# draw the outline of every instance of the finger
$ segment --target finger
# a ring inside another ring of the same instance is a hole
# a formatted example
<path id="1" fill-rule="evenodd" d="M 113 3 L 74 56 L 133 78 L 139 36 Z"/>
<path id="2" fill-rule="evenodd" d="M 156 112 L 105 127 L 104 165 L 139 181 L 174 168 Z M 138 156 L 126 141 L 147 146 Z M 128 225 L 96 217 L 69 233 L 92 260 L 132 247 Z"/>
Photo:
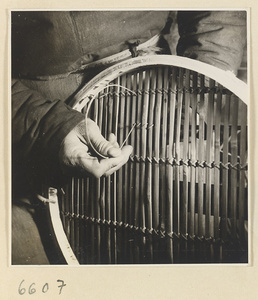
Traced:
<path id="1" fill-rule="evenodd" d="M 116 142 L 117 144 L 117 139 L 115 134 L 111 133 L 110 132 L 108 139 L 108 140 L 113 146 Z"/>
<path id="2" fill-rule="evenodd" d="M 120 155 L 121 155 L 121 150 L 118 148 L 113 146 L 111 142 L 107 141 L 101 134 L 99 128 L 96 123 L 91 120 L 87 120 L 88 132 L 88 137 L 95 150 L 102 155 L 108 157 L 116 157 Z M 116 139 L 114 135 L 111 135 L 111 141 L 115 142 L 116 144 Z"/>
<path id="3" fill-rule="evenodd" d="M 116 135 L 112 133 L 109 135 L 108 141 L 112 144 L 112 146 L 116 148 L 120 148 L 119 144 L 118 144 Z"/>
<path id="4" fill-rule="evenodd" d="M 116 147 L 112 146 L 112 147 L 108 149 L 107 153 L 109 157 L 115 157 L 113 158 L 118 157 L 121 155 L 121 149 L 118 147 Z"/>
<path id="5" fill-rule="evenodd" d="M 82 173 L 86 173 L 92 175 L 97 178 L 99 178 L 104 175 L 108 176 L 120 168 L 127 162 L 132 151 L 132 147 L 130 146 L 126 146 L 121 150 L 121 155 L 118 157 L 102 159 L 100 162 L 96 157 L 89 156 L 86 154 L 82 152 L 77 152 L 77 159 L 76 163 L 77 167 L 81 170 Z"/>
<path id="6" fill-rule="evenodd" d="M 128 160 L 133 148 L 130 146 L 126 146 L 121 150 L 122 154 L 119 158 L 119 160 L 111 159 L 109 160 L 114 160 L 109 162 L 112 164 L 110 164 L 108 169 L 107 170 L 103 175 L 108 176 L 112 174 L 121 168 Z"/>
<path id="7" fill-rule="evenodd" d="M 132 147 L 130 146 L 125 146 L 121 151 L 121 155 L 118 157 L 102 159 L 101 161 L 95 160 L 94 159 L 90 161 L 82 159 L 82 163 L 84 164 L 84 169 L 89 173 L 98 178 L 99 178 L 105 174 L 107 176 L 111 174 L 120 168 L 127 162 L 132 151 Z"/>

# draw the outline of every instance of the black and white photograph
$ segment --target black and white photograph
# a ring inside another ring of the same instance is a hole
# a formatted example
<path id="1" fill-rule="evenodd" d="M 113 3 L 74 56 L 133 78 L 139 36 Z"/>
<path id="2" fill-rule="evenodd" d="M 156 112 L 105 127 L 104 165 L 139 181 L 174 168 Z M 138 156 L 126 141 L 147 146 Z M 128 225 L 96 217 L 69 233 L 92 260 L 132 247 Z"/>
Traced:
<path id="1" fill-rule="evenodd" d="M 246 9 L 155 10 L 151 9 L 131 10 L 10 10 L 11 48 L 11 134 L 12 138 L 11 181 L 11 237 L 10 260 L 12 266 L 27 265 L 51 266 L 58 265 L 84 266 L 89 265 L 129 265 L 248 264 L 250 251 L 250 230 L 248 170 L 249 134 L 249 15 Z"/>

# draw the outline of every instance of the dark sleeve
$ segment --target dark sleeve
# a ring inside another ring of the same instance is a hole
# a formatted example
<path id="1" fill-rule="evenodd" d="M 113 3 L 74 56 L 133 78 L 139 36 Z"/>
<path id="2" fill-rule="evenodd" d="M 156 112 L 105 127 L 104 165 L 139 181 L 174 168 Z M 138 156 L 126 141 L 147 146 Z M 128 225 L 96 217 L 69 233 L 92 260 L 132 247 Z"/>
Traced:
<path id="1" fill-rule="evenodd" d="M 244 46 L 246 45 L 246 38 L 247 34 L 246 29 L 246 11 L 241 11 L 180 11 L 177 16 L 179 33 L 180 37 L 177 48 L 177 54 L 183 56 L 199 60 L 206 63 L 213 65 L 222 69 L 231 71 L 236 74 L 242 60 Z"/>
<path id="2" fill-rule="evenodd" d="M 13 153 L 21 159 L 25 159 L 31 156 L 34 151 L 38 152 L 37 155 L 42 155 L 56 158 L 61 142 L 71 129 L 75 127 L 84 117 L 82 114 L 74 110 L 59 100 L 51 101 L 43 98 L 41 94 L 24 86 L 19 80 L 12 80 L 12 143 Z"/>

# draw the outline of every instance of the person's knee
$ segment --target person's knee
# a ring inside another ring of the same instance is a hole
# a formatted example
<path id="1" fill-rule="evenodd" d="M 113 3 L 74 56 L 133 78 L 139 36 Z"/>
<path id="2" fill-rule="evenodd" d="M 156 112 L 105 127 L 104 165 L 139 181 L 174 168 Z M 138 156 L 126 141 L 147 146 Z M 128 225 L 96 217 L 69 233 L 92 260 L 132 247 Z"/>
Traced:
<path id="1" fill-rule="evenodd" d="M 12 208 L 12 263 L 13 265 L 34 264 L 49 264 L 49 261 L 47 257 L 43 246 L 41 240 L 40 234 L 31 214 L 26 207 L 22 206 L 13 205 Z"/>

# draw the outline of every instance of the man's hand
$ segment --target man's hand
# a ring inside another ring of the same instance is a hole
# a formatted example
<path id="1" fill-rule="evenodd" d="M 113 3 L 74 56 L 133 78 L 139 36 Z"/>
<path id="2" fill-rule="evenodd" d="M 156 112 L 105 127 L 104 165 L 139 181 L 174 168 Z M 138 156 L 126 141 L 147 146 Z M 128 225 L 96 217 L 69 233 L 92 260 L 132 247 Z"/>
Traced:
<path id="1" fill-rule="evenodd" d="M 99 128 L 96 123 L 89 119 L 86 120 L 76 126 L 65 138 L 62 143 L 61 148 L 59 153 L 59 157 L 61 164 L 64 168 L 73 169 L 78 173 L 100 178 L 102 175 L 109 176 L 120 168 L 127 162 L 132 151 L 132 146 L 126 146 L 120 149 L 114 134 L 110 134 L 108 141 L 101 135 Z M 86 140 L 89 139 L 91 143 L 98 152 L 107 157 L 108 158 L 100 159 L 94 156 L 94 153 L 90 153 L 89 148 L 90 143 Z M 87 126 L 88 138 L 86 134 L 86 125 Z"/>

